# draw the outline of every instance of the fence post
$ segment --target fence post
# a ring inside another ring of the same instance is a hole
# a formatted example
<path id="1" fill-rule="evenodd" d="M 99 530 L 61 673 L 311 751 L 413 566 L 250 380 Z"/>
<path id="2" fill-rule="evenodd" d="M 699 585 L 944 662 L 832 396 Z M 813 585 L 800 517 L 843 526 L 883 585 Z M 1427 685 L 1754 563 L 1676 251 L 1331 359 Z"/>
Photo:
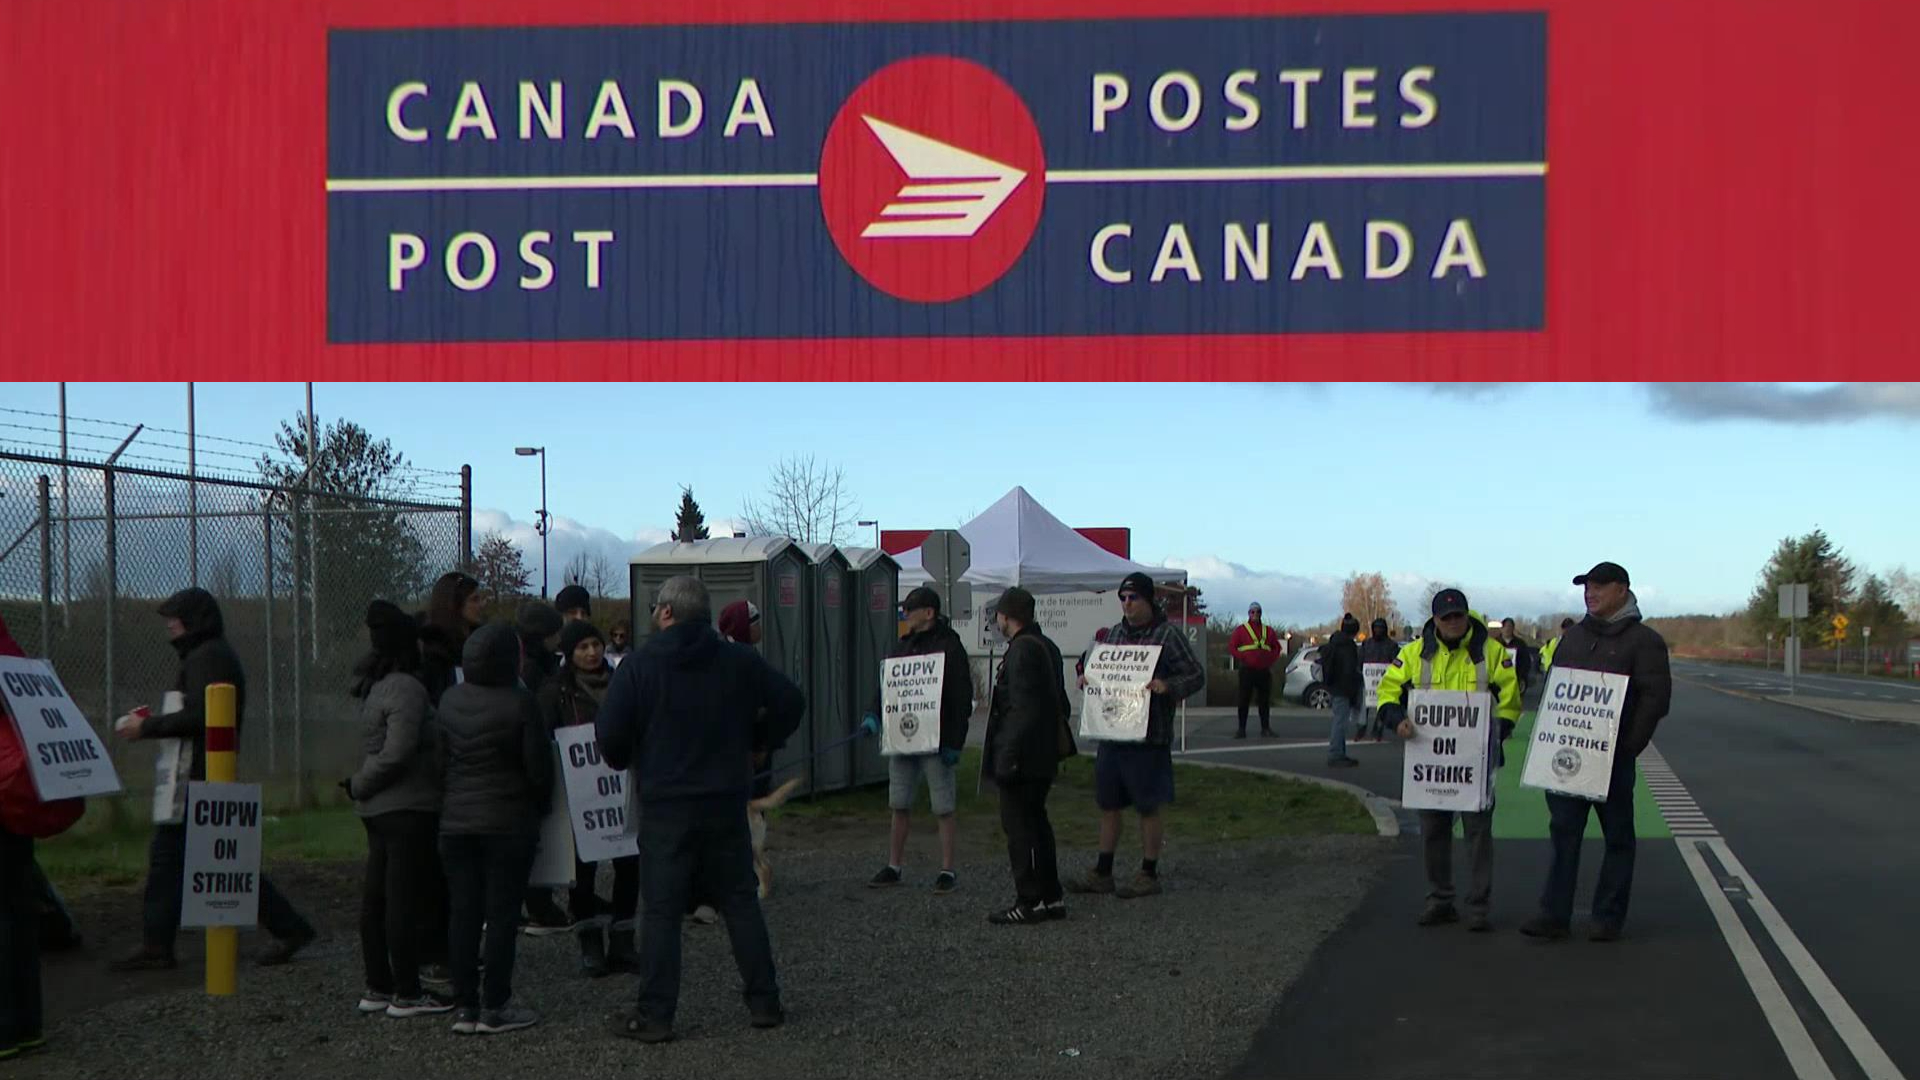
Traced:
<path id="1" fill-rule="evenodd" d="M 206 761 L 205 772 L 208 783 L 232 783 L 237 781 L 236 690 L 233 684 L 215 683 L 206 686 L 204 703 Z M 235 994 L 237 982 L 237 926 L 212 926 L 206 930 L 205 993 L 216 996 L 229 996 Z"/>
<path id="2" fill-rule="evenodd" d="M 104 636 L 105 658 L 104 667 L 106 716 L 118 716 L 115 694 L 115 667 L 114 663 L 117 613 L 117 545 L 115 473 L 111 466 L 103 469 L 103 479 L 105 542 L 105 623 Z"/>
<path id="3" fill-rule="evenodd" d="M 51 657 L 52 568 L 51 563 L 52 547 L 50 477 L 44 474 L 37 477 L 37 499 L 40 524 L 40 628 L 41 632 L 40 653 L 42 657 Z"/>
<path id="4" fill-rule="evenodd" d="M 268 774 L 270 778 L 277 776 L 277 697 L 275 687 L 275 648 L 276 626 L 274 615 L 275 569 L 274 560 L 272 511 L 269 504 L 263 513 L 265 565 L 263 584 L 265 607 L 267 670 L 266 674 L 268 735 Z"/>
<path id="5" fill-rule="evenodd" d="M 472 474 L 470 465 L 462 465 L 460 471 L 460 496 L 461 512 L 459 526 L 461 561 L 459 570 L 471 564 L 473 558 L 472 539 L 472 493 L 471 484 Z"/>
<path id="6" fill-rule="evenodd" d="M 304 794 L 304 778 L 300 772 L 302 762 L 301 741 L 304 704 L 304 680 L 302 674 L 304 662 L 302 603 L 305 566 L 299 509 L 300 497 L 294 494 L 290 519 L 292 544 L 293 658 L 293 707 L 291 719 L 294 783 L 294 804 L 301 807 Z"/>

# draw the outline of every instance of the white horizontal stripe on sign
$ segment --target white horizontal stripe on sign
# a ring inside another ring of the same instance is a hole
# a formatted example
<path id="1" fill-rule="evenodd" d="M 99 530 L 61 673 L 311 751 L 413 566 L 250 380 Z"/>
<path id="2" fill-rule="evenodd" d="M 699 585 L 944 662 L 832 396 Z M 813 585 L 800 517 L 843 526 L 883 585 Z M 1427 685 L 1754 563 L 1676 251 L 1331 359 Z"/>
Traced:
<path id="1" fill-rule="evenodd" d="M 1548 168 L 1544 162 L 1507 163 L 1307 165 L 1125 169 L 1060 170 L 1045 174 L 1047 183 L 1099 184 L 1113 183 L 1274 182 L 1417 179 L 1491 179 L 1545 177 Z M 324 183 L 329 193 L 418 193 L 472 191 L 600 190 L 655 190 L 725 188 L 801 188 L 818 186 L 817 173 L 778 173 L 774 174 L 624 175 L 473 177 L 331 178 Z"/>

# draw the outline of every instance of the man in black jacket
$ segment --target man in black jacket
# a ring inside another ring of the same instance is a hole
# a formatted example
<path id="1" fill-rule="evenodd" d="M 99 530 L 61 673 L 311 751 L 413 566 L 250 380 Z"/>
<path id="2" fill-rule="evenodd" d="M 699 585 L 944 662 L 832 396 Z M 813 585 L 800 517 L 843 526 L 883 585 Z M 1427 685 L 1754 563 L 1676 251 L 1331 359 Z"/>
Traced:
<path id="1" fill-rule="evenodd" d="M 1521 926 L 1524 935 L 1552 939 L 1564 938 L 1569 933 L 1580 856 L 1589 808 L 1595 806 L 1605 839 L 1605 850 L 1593 902 L 1590 941 L 1615 941 L 1622 933 L 1630 895 L 1636 847 L 1632 802 L 1636 758 L 1649 744 L 1659 722 L 1669 711 L 1672 686 L 1668 647 L 1660 634 L 1643 623 L 1626 569 L 1612 562 L 1602 562 L 1572 581 L 1584 587 L 1587 615 L 1580 623 L 1566 630 L 1554 654 L 1554 667 L 1628 676 L 1607 799 L 1598 805 L 1577 797 L 1547 794 L 1553 858 L 1541 902 L 1541 914 Z"/>
<path id="2" fill-rule="evenodd" d="M 1364 683 L 1356 638 L 1359 628 L 1358 618 L 1349 611 L 1343 617 L 1339 629 L 1320 650 L 1319 658 L 1323 671 L 1323 677 L 1331 696 L 1333 718 L 1330 729 L 1328 765 L 1334 767 L 1354 767 L 1360 763 L 1346 753 L 1347 739 L 1357 733 L 1352 721 L 1360 712 L 1364 698 Z"/>
<path id="3" fill-rule="evenodd" d="M 1368 639 L 1360 644 L 1358 652 L 1364 683 L 1365 668 L 1370 665 L 1391 665 L 1398 656 L 1401 645 L 1392 638 L 1387 621 L 1383 618 L 1376 618 L 1372 621 Z M 1377 707 L 1367 707 L 1363 714 L 1363 733 L 1370 733 L 1376 742 L 1383 740 L 1384 726 L 1379 720 Z"/>
<path id="4" fill-rule="evenodd" d="M 867 883 L 871 889 L 901 885 L 906 841 L 909 835 L 911 807 L 923 772 L 926 778 L 930 804 L 938 824 L 942 863 L 932 887 L 936 893 L 950 893 L 957 885 L 955 846 L 958 783 L 956 769 L 968 735 L 973 707 L 971 670 L 964 644 L 941 612 L 939 594 L 926 586 L 911 590 L 902 606 L 908 632 L 896 645 L 889 658 L 940 654 L 945 657 L 939 707 L 939 749 L 933 754 L 893 755 L 889 757 L 889 800 L 892 816 L 888 864 Z M 880 736 L 881 690 L 878 686 L 862 727 L 869 736 Z"/>
<path id="5" fill-rule="evenodd" d="M 1055 839 L 1046 810 L 1046 800 L 1062 759 L 1077 752 L 1068 721 L 1072 705 L 1064 687 L 1062 655 L 1035 623 L 1035 602 L 1029 591 L 1015 586 L 1004 593 L 997 604 L 996 622 L 1008 645 L 992 691 L 984 753 L 999 792 L 1002 823 L 1006 834 L 1016 890 L 1015 905 L 989 914 L 989 921 L 1003 926 L 1065 918 L 1064 892 L 1058 873 Z"/>
<path id="6" fill-rule="evenodd" d="M 625 770 L 641 805 L 637 824 L 643 904 L 639 1009 L 621 1023 L 620 1034 L 649 1043 L 671 1040 L 681 974 L 681 919 L 693 894 L 710 899 L 726 922 L 754 1028 L 774 1028 L 784 1021 L 770 938 L 758 899 L 747 814 L 757 717 L 762 736 L 780 743 L 797 730 L 806 705 L 804 694 L 749 646 L 722 641 L 714 629 L 708 587 L 688 575 L 665 581 L 656 596 L 653 619 L 659 631 L 615 671 L 595 721 L 596 740 L 606 765 Z"/>
<path id="7" fill-rule="evenodd" d="M 245 717 L 246 679 L 238 656 L 224 636 L 224 620 L 216 599 L 204 589 L 190 588 L 173 595 L 158 608 L 181 664 L 174 688 L 183 697 L 181 710 L 115 726 L 120 736 L 130 740 L 170 738 L 186 739 L 191 757 L 191 780 L 205 781 L 206 687 L 227 682 L 235 687 L 235 746 Z M 150 849 L 144 908 L 143 944 L 138 951 L 109 965 L 116 972 L 175 968 L 174 944 L 181 920 L 187 825 L 183 823 L 155 825 Z M 263 874 L 260 880 L 259 922 L 276 940 L 257 960 L 266 967 L 285 963 L 316 938 L 316 932 Z"/>

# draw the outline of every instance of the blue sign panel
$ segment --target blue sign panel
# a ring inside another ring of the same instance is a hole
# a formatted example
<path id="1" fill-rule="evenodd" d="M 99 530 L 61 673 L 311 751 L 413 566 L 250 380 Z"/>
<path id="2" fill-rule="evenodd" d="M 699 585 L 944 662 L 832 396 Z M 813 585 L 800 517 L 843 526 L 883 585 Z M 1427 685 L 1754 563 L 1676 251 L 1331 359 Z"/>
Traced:
<path id="1" fill-rule="evenodd" d="M 987 23 L 332 31 L 328 47 L 328 328 L 332 343 L 1246 334 L 1541 330 L 1544 317 L 1546 21 L 1537 13 Z"/>

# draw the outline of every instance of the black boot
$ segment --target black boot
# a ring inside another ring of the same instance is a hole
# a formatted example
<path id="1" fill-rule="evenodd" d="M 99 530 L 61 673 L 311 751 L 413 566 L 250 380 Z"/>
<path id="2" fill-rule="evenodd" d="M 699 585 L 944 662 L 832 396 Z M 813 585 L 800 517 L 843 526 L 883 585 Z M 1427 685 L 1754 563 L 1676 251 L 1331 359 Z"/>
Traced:
<path id="1" fill-rule="evenodd" d="M 603 978 L 610 973 L 606 944 L 606 934 L 599 925 L 584 925 L 577 932 L 581 953 L 581 963 L 583 971 L 590 978 Z"/>
<path id="2" fill-rule="evenodd" d="M 608 965 L 611 970 L 624 973 L 637 974 L 641 971 L 640 958 L 635 948 L 635 934 L 632 929 L 611 931 L 608 936 L 609 940 Z"/>

